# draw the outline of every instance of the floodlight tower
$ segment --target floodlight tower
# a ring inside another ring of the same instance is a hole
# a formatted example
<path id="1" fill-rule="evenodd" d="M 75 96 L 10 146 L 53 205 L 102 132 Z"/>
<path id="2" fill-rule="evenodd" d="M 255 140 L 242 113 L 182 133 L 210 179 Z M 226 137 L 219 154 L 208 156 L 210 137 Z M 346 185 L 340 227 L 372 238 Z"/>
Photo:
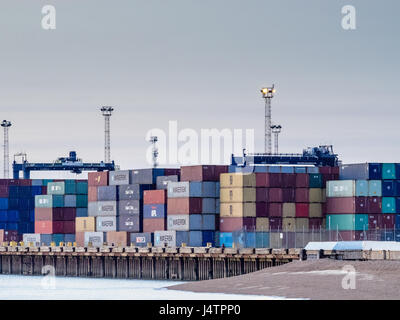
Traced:
<path id="1" fill-rule="evenodd" d="M 275 148 L 274 153 L 277 154 L 278 154 L 278 136 L 281 131 L 282 128 L 281 125 L 272 125 L 271 128 L 273 134 L 274 132 L 275 139 L 274 150 Z"/>
<path id="2" fill-rule="evenodd" d="M 264 152 L 267 154 L 271 154 L 272 150 L 271 143 L 272 145 L 271 139 L 272 141 L 271 122 L 271 101 L 276 91 L 273 84 L 272 87 L 265 87 L 261 89 L 261 91 L 262 95 L 265 100 L 265 148 Z"/>
<path id="3" fill-rule="evenodd" d="M 149 141 L 152 145 L 153 146 L 152 151 L 153 166 L 155 169 L 158 165 L 157 160 L 159 154 L 158 152 L 158 148 L 156 146 L 157 140 L 158 142 L 158 137 L 156 136 L 151 136 Z"/>
<path id="4" fill-rule="evenodd" d="M 100 109 L 105 119 L 105 160 L 104 158 L 105 163 L 111 163 L 110 150 L 110 118 L 114 109 L 113 107 L 109 106 L 104 106 Z"/>
<path id="5" fill-rule="evenodd" d="M 4 129 L 4 178 L 7 179 L 9 178 L 9 144 L 8 131 L 11 126 L 12 125 L 10 121 L 4 120 L 3 121 L 1 124 L 1 125 Z"/>

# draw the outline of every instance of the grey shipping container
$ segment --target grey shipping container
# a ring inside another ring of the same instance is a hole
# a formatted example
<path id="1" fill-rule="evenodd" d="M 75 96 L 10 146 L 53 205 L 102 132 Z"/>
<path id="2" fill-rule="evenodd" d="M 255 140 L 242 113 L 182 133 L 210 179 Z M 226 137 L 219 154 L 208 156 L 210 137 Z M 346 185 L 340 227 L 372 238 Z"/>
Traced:
<path id="1" fill-rule="evenodd" d="M 88 213 L 89 216 L 116 216 L 118 212 L 117 203 L 119 202 L 115 201 L 98 201 L 96 202 L 89 202 Z"/>
<path id="2" fill-rule="evenodd" d="M 141 200 L 143 197 L 143 191 L 145 190 L 149 190 L 153 189 L 153 185 L 144 184 L 133 184 L 129 185 L 119 186 L 119 200 Z"/>
<path id="3" fill-rule="evenodd" d="M 183 231 L 198 230 L 202 230 L 202 215 L 198 214 L 193 214 L 189 215 L 167 215 L 167 230 Z"/>
<path id="4" fill-rule="evenodd" d="M 189 231 L 176 231 L 176 246 L 178 247 L 182 246 L 183 243 L 187 245 L 189 245 Z"/>
<path id="5" fill-rule="evenodd" d="M 118 171 L 110 171 L 109 174 L 109 185 L 129 185 L 131 182 L 131 172 L 128 170 L 122 170 Z"/>
<path id="6" fill-rule="evenodd" d="M 202 245 L 202 232 L 200 231 L 190 231 L 189 234 L 189 246 L 194 247 L 201 247 Z"/>
<path id="7" fill-rule="evenodd" d="M 40 234 L 40 245 L 43 245 L 41 244 L 48 246 L 51 244 L 52 240 L 52 234 Z"/>
<path id="8" fill-rule="evenodd" d="M 152 233 L 131 233 L 130 236 L 130 243 L 137 247 L 146 247 L 148 243 L 152 244 L 153 246 L 154 242 L 154 234 Z"/>
<path id="9" fill-rule="evenodd" d="M 177 175 L 174 175 L 170 176 L 158 176 L 156 180 L 156 185 L 157 189 L 162 189 L 167 190 L 168 186 L 168 182 L 178 182 L 178 177 Z"/>
<path id="10" fill-rule="evenodd" d="M 100 247 L 102 246 L 104 241 L 105 241 L 103 232 L 85 232 L 84 235 L 84 244 L 86 248 L 90 242 L 92 246 L 95 247 Z"/>
<path id="11" fill-rule="evenodd" d="M 76 201 L 76 195 L 65 195 L 64 198 L 64 207 L 76 207 L 77 202 Z"/>
<path id="12" fill-rule="evenodd" d="M 39 234 L 23 234 L 23 241 L 25 245 L 30 245 L 28 244 L 32 243 L 36 246 L 40 246 L 41 244 L 41 235 Z"/>
<path id="13" fill-rule="evenodd" d="M 216 214 L 216 199 L 214 198 L 203 198 L 202 201 L 202 213 L 205 214 Z"/>
<path id="14" fill-rule="evenodd" d="M 176 247 L 176 231 L 156 231 L 154 234 L 154 245 L 157 247 L 166 247 L 164 246 L 171 247 Z"/>
<path id="15" fill-rule="evenodd" d="M 119 212 L 120 215 L 137 215 L 142 213 L 141 207 L 142 209 L 141 201 L 137 200 L 123 200 L 118 202 Z"/>
<path id="16" fill-rule="evenodd" d="M 216 229 L 216 223 L 215 225 L 216 219 L 216 215 L 201 215 L 202 217 L 202 222 L 201 227 L 202 225 L 202 230 L 208 230 L 212 231 Z"/>
<path id="17" fill-rule="evenodd" d="M 135 232 L 141 232 L 142 230 L 142 220 L 140 216 L 141 215 L 120 215 L 118 218 L 118 231 Z"/>
<path id="18" fill-rule="evenodd" d="M 98 186 L 97 189 L 97 200 L 100 201 L 114 201 L 118 200 L 118 186 Z"/>
<path id="19" fill-rule="evenodd" d="M 156 178 L 159 176 L 163 176 L 164 174 L 164 169 L 160 168 L 152 168 L 150 169 L 142 169 L 132 170 L 131 173 L 131 179 L 132 183 L 141 184 L 155 184 L 156 182 Z"/>
<path id="20" fill-rule="evenodd" d="M 101 232 L 116 231 L 117 229 L 117 218 L 114 216 L 100 216 L 96 217 L 96 231 Z"/>

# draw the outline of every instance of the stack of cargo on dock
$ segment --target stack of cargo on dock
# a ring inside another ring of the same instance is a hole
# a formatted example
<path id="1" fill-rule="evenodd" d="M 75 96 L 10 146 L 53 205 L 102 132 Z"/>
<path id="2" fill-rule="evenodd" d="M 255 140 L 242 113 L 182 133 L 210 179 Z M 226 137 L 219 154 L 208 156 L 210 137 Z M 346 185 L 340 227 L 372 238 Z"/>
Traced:
<path id="1" fill-rule="evenodd" d="M 354 164 L 344 165 L 340 167 L 340 180 L 329 182 L 327 192 L 327 213 L 326 228 L 338 232 L 343 240 L 359 240 L 377 238 L 373 240 L 395 240 L 397 235 L 395 231 L 396 225 L 400 224 L 400 218 L 399 214 L 400 204 L 400 167 L 393 163 L 366 163 L 362 164 Z"/>
<path id="2" fill-rule="evenodd" d="M 41 234 L 40 242 L 47 244 L 53 242 L 57 245 L 63 242 L 75 242 L 75 226 L 76 212 L 77 208 L 87 208 L 88 198 L 87 199 L 88 186 L 87 181 L 71 180 L 64 181 L 59 181 L 47 182 L 47 195 L 35 195 L 35 234 Z"/>

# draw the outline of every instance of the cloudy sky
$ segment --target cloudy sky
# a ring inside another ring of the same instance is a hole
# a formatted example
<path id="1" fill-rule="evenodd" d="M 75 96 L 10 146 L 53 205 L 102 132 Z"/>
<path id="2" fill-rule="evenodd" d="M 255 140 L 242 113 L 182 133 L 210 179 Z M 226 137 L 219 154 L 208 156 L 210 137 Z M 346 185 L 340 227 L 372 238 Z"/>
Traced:
<path id="1" fill-rule="evenodd" d="M 78 0 L 60 1 L 2 0 L 0 14 L 0 117 L 14 122 L 10 134 L 10 155 L 22 151 L 27 152 L 29 161 L 51 161 L 75 149 L 83 160 L 90 162 L 103 160 L 104 124 L 99 109 L 102 105 L 116 106 L 111 120 L 112 134 L 112 158 L 123 168 L 139 168 L 148 166 L 145 156 L 148 145 L 144 137 L 152 127 L 168 130 L 168 120 L 178 120 L 178 129 L 191 128 L 199 132 L 203 128 L 254 129 L 256 150 L 263 151 L 263 102 L 258 91 L 261 87 L 275 83 L 277 93 L 273 101 L 273 121 L 284 126 L 280 138 L 280 152 L 301 152 L 304 147 L 331 143 L 344 163 L 372 161 L 400 162 L 399 123 L 400 118 L 399 59 L 400 2 L 396 0 L 375 1 L 365 0 L 309 0 L 305 1 L 239 0 L 131 0 L 122 1 Z M 356 30 L 343 30 L 341 8 L 348 3 L 356 7 Z M 56 30 L 42 30 L 42 6 L 48 4 L 56 7 Z"/>

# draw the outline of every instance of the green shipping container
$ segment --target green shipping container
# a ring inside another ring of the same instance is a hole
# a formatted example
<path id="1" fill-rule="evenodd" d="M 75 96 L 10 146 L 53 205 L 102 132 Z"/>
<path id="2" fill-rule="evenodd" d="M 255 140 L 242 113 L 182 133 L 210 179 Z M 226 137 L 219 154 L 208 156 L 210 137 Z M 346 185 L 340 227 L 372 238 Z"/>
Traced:
<path id="1" fill-rule="evenodd" d="M 88 196 L 86 195 L 76 195 L 76 207 L 79 208 L 87 208 L 88 206 Z"/>
<path id="2" fill-rule="evenodd" d="M 385 213 L 393 214 L 391 213 L 396 213 L 396 201 L 394 197 L 382 197 L 382 213 L 387 214 Z"/>
<path id="3" fill-rule="evenodd" d="M 327 188 L 326 186 L 327 197 L 353 197 L 355 196 L 356 186 L 355 180 L 333 180 L 331 181 L 327 181 Z"/>
<path id="4" fill-rule="evenodd" d="M 351 231 L 351 230 L 358 231 L 368 231 L 368 214 L 332 214 L 326 216 L 326 230 Z"/>
<path id="5" fill-rule="evenodd" d="M 64 195 L 65 193 L 65 183 L 63 182 L 49 182 L 47 186 L 47 194 L 50 195 Z"/>
<path id="6" fill-rule="evenodd" d="M 45 208 L 60 207 L 64 207 L 64 197 L 61 195 L 36 195 L 35 198 L 35 207 L 40 208 Z"/>
<path id="7" fill-rule="evenodd" d="M 74 180 L 65 180 L 65 194 L 73 195 L 76 194 L 76 181 Z"/>
<path id="8" fill-rule="evenodd" d="M 47 186 L 48 184 L 49 183 L 54 181 L 51 179 L 43 179 L 42 182 L 43 186 Z"/>
<path id="9" fill-rule="evenodd" d="M 323 183 L 322 174 L 315 173 L 311 173 L 310 175 L 309 173 L 309 188 L 321 188 L 323 187 Z"/>
<path id="10" fill-rule="evenodd" d="M 382 179 L 396 179 L 396 175 L 395 164 L 393 163 L 383 163 L 382 166 Z"/>
<path id="11" fill-rule="evenodd" d="M 81 195 L 87 195 L 88 193 L 88 182 L 84 181 L 77 181 L 76 184 L 76 194 Z"/>

